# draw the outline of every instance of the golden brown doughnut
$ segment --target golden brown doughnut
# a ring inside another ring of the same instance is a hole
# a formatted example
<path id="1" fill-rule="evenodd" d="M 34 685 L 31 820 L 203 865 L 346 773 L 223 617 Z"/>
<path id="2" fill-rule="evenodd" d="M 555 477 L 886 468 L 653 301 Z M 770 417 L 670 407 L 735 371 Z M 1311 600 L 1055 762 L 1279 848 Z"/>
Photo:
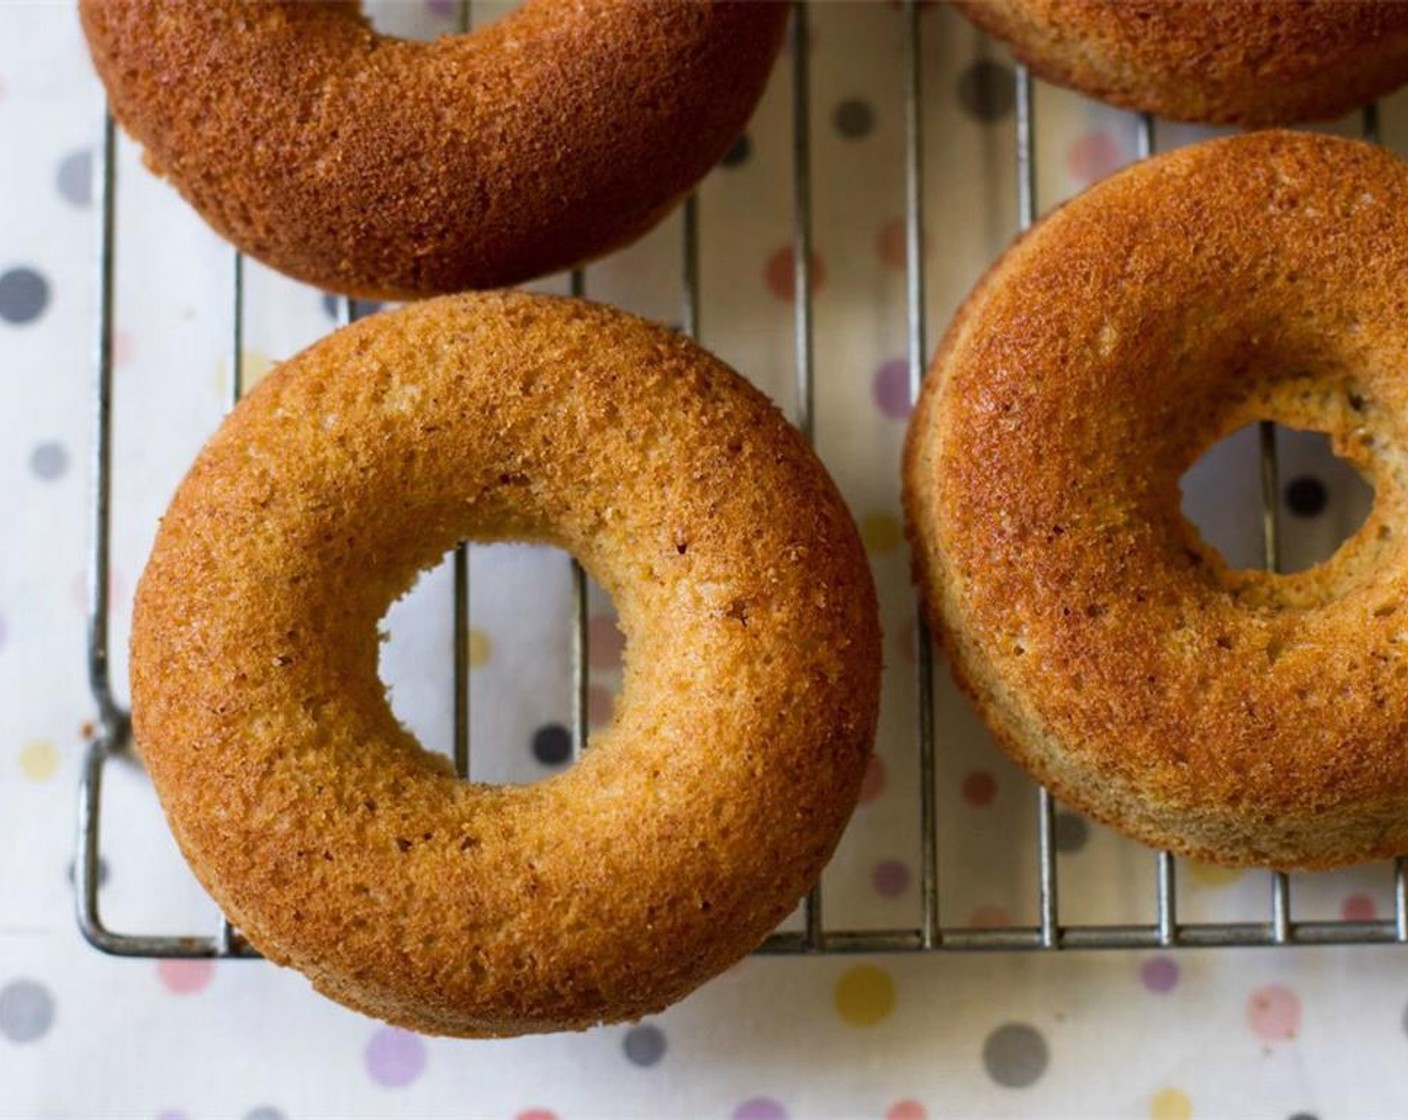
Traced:
<path id="1" fill-rule="evenodd" d="M 976 24 L 1009 43 L 1015 55 L 1045 79 L 1118 105 L 1176 119 L 1257 127 L 1336 117 L 1408 82 L 1408 5 L 1394 0 L 986 0 L 959 0 L 959 8 Z"/>
<path id="2" fill-rule="evenodd" d="M 905 460 L 905 501 L 918 581 L 957 675 L 1006 749 L 1066 803 L 1141 840 L 1202 861 L 1287 868 L 1329 867 L 1408 851 L 1408 166 L 1380 147 L 1322 136 L 1266 131 L 1181 149 L 1123 170 L 1045 218 L 995 264 L 948 329 L 912 420 Z M 1180 512 L 1180 477 L 1214 442 L 1258 418 L 1329 433 L 1337 452 L 1373 479 L 1378 497 L 1368 520 L 1329 561 L 1293 575 L 1231 570 Z"/>
<path id="3" fill-rule="evenodd" d="M 821 873 L 856 801 L 877 719 L 880 655 L 874 590 L 856 530 L 824 468 L 763 394 L 683 336 L 602 306 L 519 293 L 441 298 L 364 320 L 323 340 L 274 371 L 229 417 L 195 462 L 166 515 L 138 591 L 131 648 L 135 736 L 177 840 L 200 880 L 254 945 L 342 1003 L 422 1032 L 472 1036 L 577 1028 L 657 1011 L 754 949 Z M 629 645 L 615 718 L 571 769 L 528 787 L 464 783 L 395 721 L 378 678 L 378 621 L 415 578 L 461 539 L 545 541 L 571 551 L 614 598 Z"/>
<path id="4" fill-rule="evenodd" d="M 658 222 L 720 158 L 743 127 L 765 86 L 787 18 L 787 4 L 676 0 L 531 0 L 511 16 L 477 31 L 422 44 L 375 33 L 353 2 L 315 3 L 302 0 L 81 0 L 80 12 L 94 61 L 121 124 L 145 147 L 147 162 L 171 182 L 221 235 L 274 268 L 327 289 L 364 297 L 406 298 L 515 283 L 586 262 L 634 239 Z"/>

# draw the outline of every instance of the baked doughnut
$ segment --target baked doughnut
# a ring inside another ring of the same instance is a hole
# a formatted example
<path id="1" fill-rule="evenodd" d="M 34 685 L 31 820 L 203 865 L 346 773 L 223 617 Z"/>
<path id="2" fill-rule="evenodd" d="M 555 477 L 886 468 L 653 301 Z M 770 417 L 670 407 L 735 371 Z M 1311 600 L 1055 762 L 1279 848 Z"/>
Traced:
<path id="1" fill-rule="evenodd" d="M 1408 5 L 1391 0 L 1239 0 L 1225 3 L 1208 0 L 959 0 L 959 8 L 976 24 L 1010 44 L 1014 54 L 1041 77 L 1120 106 L 1176 119 L 1257 127 L 1336 117 L 1408 82 Z"/>
<path id="2" fill-rule="evenodd" d="M 179 486 L 138 589 L 131 647 L 135 738 L 180 846 L 200 880 L 252 944 L 343 1004 L 426 1033 L 478 1036 L 574 1028 L 656 1012 L 755 948 L 820 874 L 855 804 L 877 721 L 880 656 L 874 589 L 854 524 L 823 467 L 763 394 L 683 336 L 598 305 L 515 293 L 437 299 L 369 318 L 326 338 L 273 372 L 227 419 Z M 614 719 L 570 770 L 526 787 L 464 783 L 395 721 L 378 678 L 378 619 L 419 573 L 463 538 L 547 542 L 571 551 L 614 597 L 629 645 Z"/>
<path id="3" fill-rule="evenodd" d="M 721 157 L 743 127 L 766 83 L 787 18 L 787 4 L 692 0 L 531 0 L 511 16 L 480 30 L 427 43 L 398 40 L 375 33 L 354 2 L 312 3 L 301 0 L 81 0 L 80 10 L 91 53 L 119 121 L 145 147 L 147 163 L 171 182 L 219 233 L 253 256 L 295 278 L 362 298 L 407 298 L 516 283 L 585 262 L 631 241 L 657 223 Z"/>
<path id="4" fill-rule="evenodd" d="M 1143 841 L 1201 861 L 1315 869 L 1408 852 L 1408 296 L 1408 166 L 1377 146 L 1321 136 L 1265 131 L 1184 148 L 1123 170 L 1042 220 L 992 267 L 953 322 L 931 368 L 908 435 L 904 472 L 907 521 L 923 596 L 958 677 L 1007 751 L 1068 804 Z M 1232 570 L 1180 513 L 1180 478 L 1208 446 L 1259 418 L 1328 433 L 1336 450 L 1377 486 L 1370 517 L 1329 561 L 1292 575 Z"/>

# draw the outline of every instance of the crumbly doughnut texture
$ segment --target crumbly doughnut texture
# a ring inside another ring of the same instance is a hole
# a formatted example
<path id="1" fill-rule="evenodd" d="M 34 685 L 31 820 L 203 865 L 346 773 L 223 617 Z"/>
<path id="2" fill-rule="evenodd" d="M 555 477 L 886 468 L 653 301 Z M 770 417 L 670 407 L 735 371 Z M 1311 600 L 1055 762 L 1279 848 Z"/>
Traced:
<path id="1" fill-rule="evenodd" d="M 880 645 L 874 589 L 858 535 L 839 494 L 806 443 L 759 391 L 684 336 L 596 304 L 508 293 L 435 299 L 356 322 L 282 365 L 236 408 L 202 452 L 174 497 L 138 590 L 131 648 L 135 737 L 178 842 L 200 880 L 252 944 L 339 1002 L 418 1031 L 467 1037 L 579 1028 L 659 1011 L 755 948 L 818 878 L 852 811 L 872 748 L 878 705 Z M 395 720 L 378 676 L 378 620 L 419 574 L 463 539 L 546 542 L 571 551 L 614 598 L 628 643 L 616 713 L 572 768 L 529 786 L 491 786 L 461 781 Z"/>
<path id="2" fill-rule="evenodd" d="M 79 8 L 94 62 L 123 128 L 145 147 L 148 165 L 167 178 L 222 236 L 276 269 L 326 289 L 368 298 L 407 298 L 512 284 L 583 263 L 630 242 L 656 224 L 720 158 L 744 126 L 766 84 L 785 27 L 787 4 L 696 0 L 533 0 L 508 17 L 480 30 L 427 43 L 392 39 L 373 30 L 356 3 L 301 0 L 80 0 Z"/>
<path id="3" fill-rule="evenodd" d="M 1201 861 L 1316 869 L 1408 852 L 1408 165 L 1379 147 L 1323 136 L 1266 131 L 1195 145 L 1138 164 L 1097 185 L 1041 221 L 995 264 L 951 325 L 927 378 L 905 449 L 905 502 L 918 582 L 958 678 L 1010 754 L 1070 805 L 1139 839 Z M 1258 418 L 1320 432 L 1377 487 L 1370 517 L 1329 561 L 1292 575 L 1232 570 L 1181 514 L 1180 476 L 1215 442 Z"/>
<path id="4" fill-rule="evenodd" d="M 959 0 L 959 8 L 976 24 L 1010 44 L 1014 54 L 1043 78 L 1123 107 L 1181 120 L 1255 127 L 1334 118 L 1408 82 L 1408 5 L 1394 0 Z"/>

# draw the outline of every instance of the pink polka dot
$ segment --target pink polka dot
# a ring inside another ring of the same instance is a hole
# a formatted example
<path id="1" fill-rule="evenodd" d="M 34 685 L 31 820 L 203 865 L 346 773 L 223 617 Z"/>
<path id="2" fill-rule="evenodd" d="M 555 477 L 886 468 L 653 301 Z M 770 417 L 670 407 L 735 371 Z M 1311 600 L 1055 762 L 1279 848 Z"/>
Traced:
<path id="1" fill-rule="evenodd" d="M 795 298 L 794 276 L 795 260 L 793 249 L 788 245 L 776 251 L 769 259 L 765 268 L 765 280 L 768 290 L 779 299 L 790 302 Z M 813 294 L 825 285 L 826 271 L 824 261 L 814 251 L 810 263 L 810 279 Z"/>
<path id="2" fill-rule="evenodd" d="M 918 660 L 918 629 L 915 620 L 911 617 L 896 629 L 896 641 L 901 657 L 910 665 L 916 664 Z"/>
<path id="3" fill-rule="evenodd" d="M 213 961 L 205 959 L 163 959 L 157 963 L 157 972 L 159 980 L 166 989 L 175 994 L 182 995 L 198 992 L 205 988 L 213 978 L 215 966 Z"/>
<path id="4" fill-rule="evenodd" d="M 603 671 L 617 669 L 621 663 L 625 640 L 612 617 L 603 615 L 591 618 L 588 627 L 590 668 Z"/>
<path id="5" fill-rule="evenodd" d="M 88 576 L 86 572 L 77 572 L 74 577 L 71 586 L 72 599 L 80 609 L 86 611 L 88 607 Z M 115 568 L 110 568 L 109 577 L 109 604 L 114 607 L 119 603 L 126 589 L 125 580 Z"/>
<path id="6" fill-rule="evenodd" d="M 859 803 L 868 804 L 876 800 L 883 793 L 886 783 L 886 767 L 884 761 L 878 754 L 873 754 L 870 760 L 863 778 L 859 795 Z"/>
<path id="7" fill-rule="evenodd" d="M 1345 921 L 1374 921 L 1377 916 L 1377 908 L 1373 898 L 1365 893 L 1359 892 L 1346 896 L 1341 907 L 1341 915 Z"/>
<path id="8" fill-rule="evenodd" d="M 997 904 L 982 904 L 975 908 L 969 916 L 969 926 L 973 928 L 1000 928 L 1012 925 L 1012 917 L 1007 908 Z"/>
<path id="9" fill-rule="evenodd" d="M 780 1102 L 768 1097 L 755 1097 L 740 1103 L 731 1114 L 732 1120 L 788 1120 L 788 1112 Z"/>
<path id="10" fill-rule="evenodd" d="M 994 800 L 997 790 L 995 778 L 987 771 L 979 770 L 970 772 L 963 780 L 961 788 L 962 797 L 967 804 L 976 807 L 986 806 Z"/>
<path id="11" fill-rule="evenodd" d="M 1166 956 L 1156 956 L 1143 961 L 1140 971 L 1141 980 L 1145 988 L 1151 992 L 1162 994 L 1170 992 L 1177 986 L 1180 976 L 1180 967 L 1173 958 Z"/>
<path id="12" fill-rule="evenodd" d="M 911 411 L 908 362 L 904 359 L 893 359 L 882 364 L 876 372 L 872 384 L 872 394 L 875 402 L 882 414 L 891 419 L 904 420 Z"/>
<path id="13" fill-rule="evenodd" d="M 515 1120 L 558 1120 L 557 1114 L 550 1110 L 534 1108 L 518 1113 Z"/>
<path id="14" fill-rule="evenodd" d="M 877 251 L 882 262 L 890 268 L 903 272 L 908 266 L 907 247 L 908 230 L 903 219 L 895 219 L 882 226 L 877 237 Z M 931 256 L 931 240 L 926 229 L 923 235 L 921 245 L 921 253 L 924 260 Z"/>
<path id="15" fill-rule="evenodd" d="M 1297 996 L 1288 988 L 1279 984 L 1270 984 L 1257 989 L 1251 996 L 1247 1006 L 1247 1022 L 1256 1035 L 1266 1041 L 1282 1041 L 1294 1038 L 1299 1030 L 1301 1019 L 1301 1005 Z"/>
<path id="16" fill-rule="evenodd" d="M 872 884 L 877 893 L 886 897 L 897 897 L 905 893 L 910 883 L 911 873 L 907 865 L 901 861 L 892 859 L 878 862 L 872 870 Z"/>
<path id="17" fill-rule="evenodd" d="M 400 1028 L 382 1027 L 370 1037 L 364 1053 L 364 1063 L 372 1080 L 383 1087 L 396 1088 L 408 1085 L 420 1076 L 427 1062 L 427 1054 L 424 1042 L 419 1036 Z"/>
<path id="18" fill-rule="evenodd" d="M 598 728 L 607 726 L 611 721 L 614 708 L 614 696 L 609 689 L 596 685 L 590 685 L 588 691 L 588 721 L 591 728 Z"/>
<path id="19" fill-rule="evenodd" d="M 885 1114 L 885 1120 L 927 1120 L 927 1112 L 919 1102 L 912 1100 L 902 1100 L 891 1106 Z"/>
<path id="20" fill-rule="evenodd" d="M 134 340 L 131 333 L 121 328 L 114 329 L 112 344 L 112 359 L 114 366 L 123 366 L 132 360 L 135 350 Z"/>
<path id="21" fill-rule="evenodd" d="M 1086 183 L 1091 183 L 1107 176 L 1122 167 L 1128 158 L 1122 147 L 1111 135 L 1105 132 L 1091 132 L 1080 137 L 1072 144 L 1067 153 L 1067 167 L 1075 178 Z"/>

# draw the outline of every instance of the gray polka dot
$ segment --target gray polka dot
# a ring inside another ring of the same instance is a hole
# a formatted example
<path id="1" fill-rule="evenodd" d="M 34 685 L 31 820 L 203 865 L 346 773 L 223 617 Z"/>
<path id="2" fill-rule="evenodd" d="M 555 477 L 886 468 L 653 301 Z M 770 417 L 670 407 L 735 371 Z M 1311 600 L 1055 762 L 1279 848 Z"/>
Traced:
<path id="1" fill-rule="evenodd" d="M 1285 490 L 1285 499 L 1288 509 L 1297 516 L 1306 518 L 1315 517 L 1323 512 L 1328 503 L 1328 493 L 1324 484 L 1320 479 L 1312 476 L 1302 476 L 1291 480 Z"/>
<path id="2" fill-rule="evenodd" d="M 15 980 L 0 989 L 0 1035 L 13 1043 L 25 1043 L 37 1040 L 48 1032 L 54 1019 L 54 1002 L 49 990 L 39 983 L 31 980 Z"/>
<path id="3" fill-rule="evenodd" d="M 1089 826 L 1085 819 L 1073 813 L 1061 812 L 1056 815 L 1055 826 L 1055 844 L 1057 851 L 1068 854 L 1078 852 L 1083 849 L 1089 839 Z"/>
<path id="4" fill-rule="evenodd" d="M 97 885 L 102 886 L 107 886 L 107 860 L 100 856 L 97 860 Z M 77 886 L 77 882 L 73 875 L 73 862 L 70 858 L 68 871 L 69 881 L 73 886 Z"/>
<path id="5" fill-rule="evenodd" d="M 1048 1046 L 1043 1036 L 1032 1025 L 1021 1023 L 1008 1023 L 997 1028 L 988 1037 L 983 1046 L 983 1062 L 987 1072 L 994 1082 L 1007 1088 L 1025 1088 L 1039 1080 L 1045 1071 L 1049 1061 Z"/>
<path id="6" fill-rule="evenodd" d="M 571 733 L 562 724 L 549 724 L 536 729 L 532 741 L 532 750 L 537 761 L 546 766 L 558 766 L 568 762 L 571 757 L 572 743 Z"/>
<path id="7" fill-rule="evenodd" d="M 722 158 L 722 165 L 726 168 L 735 168 L 747 162 L 752 154 L 752 142 L 749 136 L 745 133 L 737 138 Z"/>
<path id="8" fill-rule="evenodd" d="M 35 446 L 30 455 L 30 466 L 33 473 L 42 480 L 51 481 L 62 477 L 68 469 L 69 457 L 66 449 L 58 442 L 48 441 Z"/>
<path id="9" fill-rule="evenodd" d="M 99 857 L 97 869 L 97 879 L 99 887 L 106 886 L 109 874 L 108 864 L 105 858 Z M 75 874 L 75 863 L 71 860 L 67 867 L 67 878 L 70 884 L 76 885 Z"/>
<path id="10" fill-rule="evenodd" d="M 244 1120 L 286 1120 L 285 1114 L 278 1109 L 267 1105 L 262 1105 L 250 1110 L 245 1115 Z"/>
<path id="11" fill-rule="evenodd" d="M 1004 118 L 1012 112 L 1015 98 L 1012 71 L 1004 65 L 987 60 L 978 60 L 971 64 L 961 76 L 958 89 L 960 104 L 969 115 L 980 121 L 991 122 Z"/>
<path id="12" fill-rule="evenodd" d="M 858 99 L 848 99 L 837 105 L 833 117 L 834 126 L 839 134 L 848 139 L 860 139 L 870 134 L 874 128 L 874 111 L 868 102 Z"/>
<path id="13" fill-rule="evenodd" d="M 42 314 L 49 301 L 49 284 L 38 272 L 25 266 L 9 270 L 0 275 L 0 318 L 10 323 L 21 324 L 31 322 Z"/>
<path id="14" fill-rule="evenodd" d="M 642 1025 L 631 1028 L 625 1035 L 623 1046 L 626 1057 L 632 1064 L 643 1067 L 648 1067 L 657 1064 L 665 1054 L 667 1046 L 664 1033 L 653 1025 Z"/>
<path id="15" fill-rule="evenodd" d="M 92 152 L 88 149 L 82 149 L 70 153 L 61 161 L 57 174 L 57 189 L 63 198 L 77 207 L 87 207 L 91 204 L 92 194 Z"/>
<path id="16" fill-rule="evenodd" d="M 352 300 L 350 309 L 352 320 L 361 319 L 379 311 L 383 306 L 382 302 L 371 300 Z M 322 297 L 323 308 L 328 317 L 336 321 L 339 316 L 342 298 L 332 293 L 324 293 Z"/>
<path id="17" fill-rule="evenodd" d="M 1318 1120 L 1317 1116 L 1311 1113 L 1305 1112 L 1298 1112 L 1289 1116 L 1288 1120 Z"/>

